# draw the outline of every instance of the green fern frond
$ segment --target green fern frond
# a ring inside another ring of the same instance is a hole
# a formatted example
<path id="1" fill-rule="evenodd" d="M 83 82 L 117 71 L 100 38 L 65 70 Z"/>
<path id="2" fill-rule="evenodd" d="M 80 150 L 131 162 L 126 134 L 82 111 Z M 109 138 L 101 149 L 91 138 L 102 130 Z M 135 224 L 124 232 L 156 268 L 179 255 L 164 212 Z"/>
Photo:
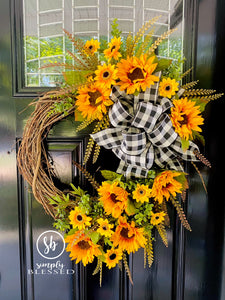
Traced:
<path id="1" fill-rule="evenodd" d="M 156 225 L 156 227 L 161 238 L 165 246 L 168 247 L 168 243 L 167 234 L 164 224 L 160 223 L 162 224 Z"/>
<path id="2" fill-rule="evenodd" d="M 172 197 L 170 199 L 176 210 L 182 224 L 187 230 L 192 231 L 190 226 L 187 220 L 184 212 L 182 206 L 181 208 L 181 204 L 176 200 Z"/>
<path id="3" fill-rule="evenodd" d="M 76 162 L 74 160 L 72 163 L 83 173 L 86 178 L 92 185 L 97 191 L 99 187 L 99 186 L 98 182 L 94 179 L 94 177 L 83 167 Z"/>
<path id="4" fill-rule="evenodd" d="M 86 148 L 83 162 L 83 165 L 85 165 L 89 159 L 91 155 L 94 145 L 95 141 L 94 143 L 94 140 L 90 137 Z"/>
<path id="5" fill-rule="evenodd" d="M 150 29 L 153 24 L 155 24 L 155 23 L 160 17 L 161 16 L 157 16 L 152 19 L 148 21 L 144 24 L 143 25 L 139 30 L 135 36 L 134 40 L 134 44 L 133 48 L 135 51 L 135 49 L 139 42 L 147 31 Z M 134 53 L 135 52 L 131 53 L 134 54 Z"/>
<path id="6" fill-rule="evenodd" d="M 152 29 L 144 38 L 144 40 L 140 45 L 139 47 L 136 47 L 136 56 L 139 57 L 142 55 L 140 54 L 146 53 L 148 51 L 150 44 L 152 40 L 152 37 L 154 33 L 155 29 Z"/>
<path id="7" fill-rule="evenodd" d="M 164 40 L 170 36 L 168 35 L 171 35 L 175 30 L 176 32 L 177 28 L 172 28 L 174 29 L 171 29 L 162 34 L 161 36 L 156 39 L 156 40 L 152 45 L 148 51 L 148 54 L 151 55 L 158 47 L 162 42 Z"/>
<path id="8" fill-rule="evenodd" d="M 132 56 L 133 52 L 133 49 L 134 41 L 133 37 L 131 33 L 129 33 L 126 39 L 126 56 Z"/>
<path id="9" fill-rule="evenodd" d="M 154 260 L 153 247 L 152 237 L 150 235 L 147 239 L 147 244 L 145 246 L 146 255 L 148 259 L 148 263 L 149 269 L 152 265 Z"/>
<path id="10" fill-rule="evenodd" d="M 187 90 L 193 87 L 197 84 L 198 84 L 199 80 L 195 81 L 193 81 L 183 85 L 180 87 L 182 88 L 186 90 Z"/>
<path id="11" fill-rule="evenodd" d="M 77 70 L 77 67 L 73 65 L 68 63 L 63 63 L 58 62 L 54 63 L 50 63 L 45 65 L 39 68 L 41 69 L 53 67 L 65 67 L 63 68 L 67 69 Z"/>
<path id="12" fill-rule="evenodd" d="M 190 68 L 185 72 L 183 74 L 182 73 L 180 78 L 182 79 L 188 75 L 193 69 L 193 67 Z"/>
<path id="13" fill-rule="evenodd" d="M 96 163 L 97 160 L 100 153 L 100 151 L 101 147 L 97 144 L 95 146 L 93 157 L 93 164 Z"/>
<path id="14" fill-rule="evenodd" d="M 76 132 L 78 132 L 84 129 L 92 123 L 94 122 L 94 119 L 89 119 L 91 120 L 85 120 L 76 128 Z"/>
<path id="15" fill-rule="evenodd" d="M 194 149 L 194 155 L 205 165 L 210 168 L 211 168 L 211 164 L 207 158 L 196 149 L 195 151 Z"/>
<path id="16" fill-rule="evenodd" d="M 96 267 L 93 272 L 92 275 L 96 275 L 100 270 L 101 261 L 98 257 L 97 262 L 97 263 Z"/>
<path id="17" fill-rule="evenodd" d="M 209 89 L 192 89 L 190 90 L 186 90 L 183 94 L 184 97 L 202 96 L 206 96 L 205 95 L 207 96 L 212 94 L 216 92 L 215 90 Z"/>
<path id="18" fill-rule="evenodd" d="M 122 257 L 125 269 L 129 279 L 132 285 L 133 285 L 133 282 L 129 266 L 128 265 L 126 254 L 127 253 L 123 253 L 123 257 Z"/>
<path id="19" fill-rule="evenodd" d="M 219 93 L 217 94 L 206 96 L 199 97 L 198 99 L 207 103 L 214 100 L 221 98 L 224 94 L 223 93 Z"/>

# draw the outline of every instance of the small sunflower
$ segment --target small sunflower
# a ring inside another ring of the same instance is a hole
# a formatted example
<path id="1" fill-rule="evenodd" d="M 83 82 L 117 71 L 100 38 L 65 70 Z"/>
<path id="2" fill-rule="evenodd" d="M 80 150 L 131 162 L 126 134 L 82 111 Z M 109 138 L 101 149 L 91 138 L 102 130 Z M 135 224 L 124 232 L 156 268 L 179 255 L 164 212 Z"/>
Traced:
<path id="1" fill-rule="evenodd" d="M 164 196 L 168 202 L 170 196 L 176 197 L 176 193 L 181 193 L 183 188 L 181 183 L 176 180 L 176 177 L 180 176 L 181 174 L 180 172 L 172 171 L 168 170 L 161 173 L 155 178 L 153 184 L 151 193 L 151 197 L 154 197 L 157 202 L 158 200 L 159 204 L 161 204 L 163 200 Z"/>
<path id="2" fill-rule="evenodd" d="M 131 193 L 133 194 L 133 198 L 138 202 L 145 203 L 143 202 L 148 202 L 150 197 L 151 189 L 149 189 L 149 187 L 143 184 L 141 186 L 138 182 L 136 189 Z"/>
<path id="3" fill-rule="evenodd" d="M 194 130 L 200 132 L 202 131 L 199 125 L 202 125 L 204 120 L 200 115 L 201 113 L 199 106 L 196 106 L 194 101 L 189 100 L 186 98 L 180 98 L 182 99 L 174 100 L 173 103 L 174 107 L 171 108 L 171 120 L 176 132 L 178 133 L 180 137 L 185 139 L 186 140 L 192 139 L 193 138 L 192 134 Z"/>
<path id="4" fill-rule="evenodd" d="M 146 243 L 146 239 L 144 236 L 144 228 L 136 228 L 133 220 L 131 223 L 128 223 L 125 217 L 120 217 L 119 219 L 119 223 L 114 234 L 112 235 L 111 240 L 113 243 L 114 247 L 120 246 L 119 247 L 120 249 L 125 250 L 129 253 L 133 252 L 133 253 L 137 251 L 140 247 L 144 247 Z"/>
<path id="5" fill-rule="evenodd" d="M 116 70 L 114 65 L 108 64 L 107 66 L 105 63 L 101 66 L 100 64 L 95 72 L 96 76 L 95 80 L 99 83 L 98 84 L 101 86 L 110 88 L 112 84 L 113 85 L 116 84 L 117 74 L 117 70 Z"/>
<path id="6" fill-rule="evenodd" d="M 158 213 L 151 213 L 151 224 L 153 225 L 157 225 L 163 222 L 165 218 L 165 214 L 164 212 L 160 212 Z"/>
<path id="7" fill-rule="evenodd" d="M 80 237 L 79 237 L 79 233 L 75 233 L 77 234 L 69 235 L 65 238 L 65 242 L 68 243 L 66 250 L 67 252 L 71 252 L 70 256 L 72 260 L 76 259 L 76 264 L 82 261 L 84 266 L 93 261 L 95 256 L 97 257 L 98 256 L 102 254 L 99 248 L 99 245 L 95 245 L 91 240 L 91 239 L 83 234 L 80 235 Z"/>
<path id="8" fill-rule="evenodd" d="M 106 214 L 112 214 L 113 218 L 118 218 L 126 207 L 127 207 L 128 193 L 127 191 L 122 188 L 118 186 L 118 182 L 114 182 L 111 184 L 107 182 L 103 182 L 98 191 L 100 197 L 99 199 L 103 204 Z"/>
<path id="9" fill-rule="evenodd" d="M 97 119 L 101 120 L 103 116 L 107 111 L 106 107 L 107 107 L 113 104 L 109 97 L 111 92 L 112 91 L 108 88 L 104 87 L 100 87 L 96 82 L 94 82 L 89 85 L 83 86 L 78 89 L 78 94 L 77 98 L 76 105 L 78 109 L 81 113 L 84 118 L 87 118 L 87 120 L 94 119 L 92 120 Z"/>
<path id="10" fill-rule="evenodd" d="M 86 52 L 88 55 L 92 55 L 100 48 L 100 44 L 98 40 L 94 40 L 93 38 L 90 40 L 86 41 L 84 48 L 85 48 Z"/>
<path id="11" fill-rule="evenodd" d="M 108 268 L 110 269 L 116 266 L 118 263 L 122 258 L 122 251 L 120 249 L 116 249 L 112 248 L 113 249 L 107 250 L 106 256 L 105 254 L 105 262 Z"/>
<path id="12" fill-rule="evenodd" d="M 113 37 L 115 38 L 112 38 L 109 44 L 109 48 L 105 49 L 104 52 L 105 57 L 108 58 L 109 62 L 112 58 L 116 60 L 117 60 L 122 56 L 120 52 L 119 53 L 120 48 L 122 41 L 121 43 L 121 38 Z"/>
<path id="13" fill-rule="evenodd" d="M 127 59 L 123 59 L 117 64 L 118 70 L 117 74 L 120 81 L 118 82 L 121 90 L 126 90 L 127 94 L 132 94 L 136 91 L 140 92 L 141 90 L 144 91 L 149 87 L 155 83 L 159 81 L 159 77 L 153 75 L 153 73 L 157 67 L 157 63 L 153 63 L 155 59 L 155 55 L 147 59 L 147 55 L 141 55 L 141 58 L 133 57 L 128 57 Z"/>
<path id="14" fill-rule="evenodd" d="M 99 225 L 99 229 L 98 227 L 97 231 L 98 232 L 102 235 L 106 237 L 112 237 L 110 236 L 114 233 L 111 229 L 115 226 L 112 224 L 111 225 L 107 219 L 105 219 L 101 218 L 97 220 L 97 221 Z"/>
<path id="15" fill-rule="evenodd" d="M 174 80 L 176 79 L 164 78 L 163 79 L 159 85 L 159 95 L 163 97 L 170 98 L 176 94 L 176 91 L 180 90 L 178 88 L 179 83 Z"/>
<path id="16" fill-rule="evenodd" d="M 78 228 L 80 230 L 85 229 L 85 227 L 87 227 L 91 225 L 90 220 L 91 222 L 92 218 L 87 216 L 77 207 L 75 209 L 71 211 L 69 215 L 70 223 L 73 227 L 74 228 Z"/>

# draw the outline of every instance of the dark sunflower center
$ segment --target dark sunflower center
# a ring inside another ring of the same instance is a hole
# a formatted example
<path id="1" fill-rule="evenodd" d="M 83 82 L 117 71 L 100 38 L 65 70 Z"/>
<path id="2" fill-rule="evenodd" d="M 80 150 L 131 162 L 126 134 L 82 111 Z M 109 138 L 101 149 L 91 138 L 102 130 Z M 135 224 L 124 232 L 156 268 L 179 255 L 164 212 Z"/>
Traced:
<path id="1" fill-rule="evenodd" d="M 156 216 L 155 219 L 158 220 L 159 218 L 159 216 Z"/>
<path id="2" fill-rule="evenodd" d="M 105 71 L 103 74 L 103 78 L 108 78 L 110 74 L 108 71 Z"/>
<path id="3" fill-rule="evenodd" d="M 120 235 L 125 238 L 127 239 L 131 239 L 134 237 L 134 233 L 133 235 L 129 237 L 128 235 L 129 231 L 128 228 L 124 228 L 124 226 L 120 232 Z"/>
<path id="4" fill-rule="evenodd" d="M 129 79 L 130 79 L 132 83 L 136 80 L 139 80 L 144 79 L 144 75 L 141 69 L 140 68 L 136 68 L 131 72 L 127 74 L 129 75 L 127 75 Z"/>
<path id="5" fill-rule="evenodd" d="M 77 218 L 78 221 L 82 221 L 83 219 L 81 215 L 78 215 Z"/>
<path id="6" fill-rule="evenodd" d="M 96 100 L 103 95 L 97 90 L 98 91 L 92 92 L 88 92 L 88 94 L 90 97 L 89 96 L 89 101 L 92 106 L 99 106 L 102 102 L 101 100 L 100 102 L 96 104 Z"/>
<path id="7" fill-rule="evenodd" d="M 139 190 L 139 194 L 142 195 L 144 194 L 144 190 Z"/>
<path id="8" fill-rule="evenodd" d="M 91 50 L 93 49 L 93 45 L 91 45 L 88 47 L 90 51 Z"/>
<path id="9" fill-rule="evenodd" d="M 184 125 L 188 124 L 188 118 L 186 114 L 184 114 L 183 116 L 182 114 L 183 120 L 179 121 L 179 123 L 181 126 Z"/>
<path id="10" fill-rule="evenodd" d="M 171 183 L 167 182 L 169 183 L 166 183 L 165 189 L 166 187 L 167 189 L 171 187 Z"/>
<path id="11" fill-rule="evenodd" d="M 165 89 L 166 91 L 170 91 L 171 90 L 171 86 L 169 85 L 167 85 Z"/>
<path id="12" fill-rule="evenodd" d="M 110 195 L 110 198 L 114 203 L 121 202 L 120 200 L 117 200 L 117 195 L 113 193 Z"/>
<path id="13" fill-rule="evenodd" d="M 111 48 L 111 52 L 117 47 L 115 45 Z"/>
<path id="14" fill-rule="evenodd" d="M 113 254 L 109 256 L 110 260 L 114 260 L 116 258 L 116 254 L 114 252 Z"/>
<path id="15" fill-rule="evenodd" d="M 107 230 L 107 227 L 105 226 L 102 227 L 103 230 Z"/>
<path id="16" fill-rule="evenodd" d="M 81 240 L 83 241 L 79 241 L 77 244 L 79 247 L 80 248 L 83 250 L 86 250 L 90 248 L 91 247 L 87 241 Z"/>

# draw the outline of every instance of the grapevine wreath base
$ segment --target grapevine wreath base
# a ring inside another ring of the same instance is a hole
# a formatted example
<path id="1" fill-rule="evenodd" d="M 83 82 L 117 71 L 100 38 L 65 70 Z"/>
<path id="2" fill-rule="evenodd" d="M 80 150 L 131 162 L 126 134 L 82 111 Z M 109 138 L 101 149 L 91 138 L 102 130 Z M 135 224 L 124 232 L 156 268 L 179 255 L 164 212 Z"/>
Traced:
<path id="1" fill-rule="evenodd" d="M 102 280 L 102 265 L 106 264 L 109 269 L 123 264 L 131 282 L 132 278 L 127 261 L 127 254 L 134 253 L 140 249 L 144 248 L 144 266 L 153 264 L 153 244 L 157 230 L 164 244 L 168 246 L 166 228 L 170 223 L 167 206 L 172 204 L 175 208 L 182 224 L 188 230 L 192 230 L 183 211 L 182 205 L 188 185 L 188 174 L 184 171 L 183 162 L 190 161 L 199 174 L 205 188 L 202 176 L 196 165 L 199 160 L 210 168 L 210 162 L 200 153 L 198 144 L 205 143 L 200 128 L 204 121 L 202 114 L 207 103 L 222 96 L 213 90 L 195 89 L 196 80 L 182 85 L 182 80 L 190 73 L 191 69 L 182 74 L 181 67 L 182 60 L 160 58 L 155 55 L 155 51 L 174 30 L 169 30 L 156 40 L 152 38 L 153 33 L 152 25 L 158 20 L 158 16 L 145 24 L 134 37 L 130 34 L 122 38 L 116 19 L 112 25 L 112 38 L 110 42 L 91 39 L 87 41 L 74 37 L 65 31 L 76 51 L 67 53 L 72 59 L 72 63 L 63 63 L 51 64 L 45 67 L 65 67 L 64 77 L 65 82 L 59 90 L 48 92 L 34 102 L 35 108 L 26 125 L 18 154 L 18 166 L 21 174 L 31 187 L 35 198 L 54 219 L 54 227 L 65 234 L 66 249 L 70 254 L 71 259 L 77 263 L 82 262 L 84 266 L 96 260 L 97 264 L 93 274 L 100 273 L 100 285 Z M 83 167 L 74 161 L 75 165 L 91 183 L 95 191 L 91 194 L 79 187 L 75 187 L 71 182 L 71 191 L 65 193 L 54 185 L 55 174 L 44 143 L 52 126 L 71 114 L 75 114 L 75 121 L 82 121 L 76 130 L 90 129 L 90 138 L 86 149 Z M 99 155 L 101 146 L 113 152 L 120 160 L 117 171 L 101 170 L 103 181 L 99 183 L 84 167 L 88 160 L 95 164 Z"/>

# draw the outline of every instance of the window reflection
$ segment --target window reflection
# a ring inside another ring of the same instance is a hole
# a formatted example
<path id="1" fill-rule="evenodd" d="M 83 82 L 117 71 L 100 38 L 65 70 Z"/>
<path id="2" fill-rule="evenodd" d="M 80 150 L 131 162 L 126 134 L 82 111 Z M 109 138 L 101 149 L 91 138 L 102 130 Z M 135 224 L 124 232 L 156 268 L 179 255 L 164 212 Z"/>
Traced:
<path id="1" fill-rule="evenodd" d="M 61 83 L 63 79 L 61 73 L 62 69 L 50 68 L 41 68 L 46 64 L 56 62 L 70 63 L 71 58 L 67 54 L 66 50 L 73 52 L 71 44 L 63 33 L 63 28 L 77 36 L 87 39 L 91 37 L 109 39 L 110 33 L 110 25 L 114 17 L 118 19 L 123 35 L 127 35 L 130 32 L 136 32 L 145 22 L 154 17 L 160 15 L 160 19 L 155 25 L 155 32 L 154 37 L 156 38 L 169 29 L 177 27 L 177 31 L 160 45 L 157 55 L 164 57 L 178 58 L 177 54 L 181 51 L 183 43 L 183 0 L 144 0 L 142 1 L 134 0 L 34 0 L 24 0 L 24 41 L 25 83 L 27 87 L 38 86 L 55 86 Z"/>

